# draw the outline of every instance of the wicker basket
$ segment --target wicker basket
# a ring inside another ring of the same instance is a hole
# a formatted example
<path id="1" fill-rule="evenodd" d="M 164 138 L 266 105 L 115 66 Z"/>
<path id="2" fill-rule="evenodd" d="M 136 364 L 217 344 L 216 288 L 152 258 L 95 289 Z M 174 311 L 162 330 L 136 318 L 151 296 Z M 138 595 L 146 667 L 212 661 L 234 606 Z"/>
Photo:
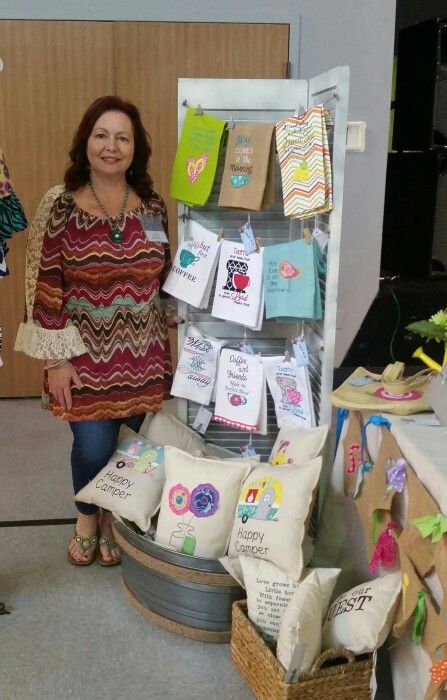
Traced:
<path id="1" fill-rule="evenodd" d="M 310 670 L 299 675 L 297 682 L 290 684 L 284 682 L 285 671 L 273 653 L 260 636 L 246 614 L 247 609 L 246 601 L 238 601 L 233 604 L 231 647 L 232 661 L 245 679 L 258 700 L 370 700 L 371 695 L 370 684 L 372 669 L 372 657 L 360 661 L 356 659 L 353 653 L 341 647 L 330 649 L 319 656 Z M 325 661 L 344 657 L 348 662 L 322 668 Z"/>

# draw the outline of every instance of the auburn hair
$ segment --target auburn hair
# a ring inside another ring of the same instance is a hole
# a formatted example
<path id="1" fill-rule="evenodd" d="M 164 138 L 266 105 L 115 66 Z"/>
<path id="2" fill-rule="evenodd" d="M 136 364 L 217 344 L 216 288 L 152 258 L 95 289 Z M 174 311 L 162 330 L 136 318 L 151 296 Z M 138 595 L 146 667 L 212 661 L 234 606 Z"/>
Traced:
<path id="1" fill-rule="evenodd" d="M 139 196 L 144 200 L 150 199 L 153 191 L 152 181 L 148 172 L 149 160 L 152 152 L 149 135 L 143 126 L 138 108 L 131 103 L 124 100 L 118 96 L 111 95 L 97 98 L 88 108 L 83 116 L 75 134 L 69 154 L 72 163 L 65 172 L 64 179 L 66 189 L 71 192 L 75 191 L 87 183 L 90 178 L 90 167 L 87 155 L 87 143 L 95 124 L 102 114 L 108 111 L 118 111 L 127 115 L 132 122 L 134 139 L 134 154 L 132 162 L 126 172 L 126 180 Z"/>

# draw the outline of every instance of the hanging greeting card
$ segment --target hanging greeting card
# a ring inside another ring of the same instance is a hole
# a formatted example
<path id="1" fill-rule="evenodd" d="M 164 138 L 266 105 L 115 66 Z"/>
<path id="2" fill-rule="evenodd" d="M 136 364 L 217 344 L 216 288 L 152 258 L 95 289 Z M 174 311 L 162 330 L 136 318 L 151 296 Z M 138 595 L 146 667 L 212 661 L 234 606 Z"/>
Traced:
<path id="1" fill-rule="evenodd" d="M 324 113 L 324 108 L 320 106 L 313 106 L 302 117 L 288 117 L 276 125 L 276 141 L 282 180 L 284 208 L 284 215 L 296 218 L 303 218 L 319 213 L 324 213 L 332 210 L 332 180 L 330 156 Z"/>
<path id="2" fill-rule="evenodd" d="M 307 367 L 299 366 L 293 357 L 286 361 L 283 356 L 275 357 L 263 357 L 262 361 L 264 365 L 267 382 L 274 402 L 278 428 L 282 427 L 285 418 L 298 425 L 305 428 L 311 428 L 315 426 L 315 418 L 311 388 Z"/>
<path id="3" fill-rule="evenodd" d="M 319 281 L 319 274 L 325 271 L 325 265 L 318 246 L 314 240 L 310 245 L 303 238 L 294 241 L 268 246 L 264 250 L 264 281 L 266 312 L 266 318 L 276 317 L 281 320 L 300 319 L 321 319 L 323 314 Z"/>
<path id="4" fill-rule="evenodd" d="M 175 375 L 171 391 L 171 395 L 183 398 L 205 405 L 210 403 L 216 378 L 217 362 L 220 351 L 226 341 L 218 339 L 201 332 L 191 325 L 186 336 Z"/>
<path id="5" fill-rule="evenodd" d="M 188 205 L 198 205 L 203 206 L 207 202 L 213 186 L 218 160 L 221 141 L 225 125 L 225 121 L 205 113 L 197 114 L 195 109 L 189 108 L 186 115 L 174 163 L 170 187 L 170 196 Z"/>
<path id="6" fill-rule="evenodd" d="M 266 419 L 266 387 L 263 363 L 260 357 L 225 348 L 221 353 L 219 366 L 214 421 L 226 424 L 240 430 L 266 434 L 267 430 Z"/>
<path id="7" fill-rule="evenodd" d="M 266 204 L 266 200 L 271 201 L 271 182 L 274 175 L 274 168 L 269 167 L 272 161 L 272 137 L 274 124 L 237 124 L 230 130 L 226 152 L 225 164 L 218 205 L 224 207 L 234 207 L 253 210 L 260 210 Z"/>
<path id="8" fill-rule="evenodd" d="M 227 241 L 222 241 L 212 313 L 214 317 L 240 324 L 255 330 L 259 330 L 262 324 L 264 305 L 264 300 L 262 278 L 263 272 L 263 249 L 248 256 L 241 242 Z"/>
<path id="9" fill-rule="evenodd" d="M 164 284 L 163 290 L 175 297 L 198 308 L 207 308 L 217 263 L 221 244 L 216 234 L 189 218 L 187 222 L 185 235 L 179 246 L 170 271 Z"/>

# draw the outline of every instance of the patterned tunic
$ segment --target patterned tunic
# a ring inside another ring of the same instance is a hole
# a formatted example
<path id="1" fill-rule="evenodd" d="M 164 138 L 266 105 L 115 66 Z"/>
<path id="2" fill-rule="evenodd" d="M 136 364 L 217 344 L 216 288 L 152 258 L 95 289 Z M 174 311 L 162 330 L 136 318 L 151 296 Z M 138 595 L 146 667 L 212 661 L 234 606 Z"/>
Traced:
<path id="1" fill-rule="evenodd" d="M 79 207 L 69 193 L 64 192 L 54 200 L 44 232 L 32 311 L 32 325 L 44 339 L 39 346 L 47 346 L 46 357 L 69 357 L 84 385 L 80 390 L 72 385 L 73 407 L 64 411 L 49 393 L 46 373 L 44 379 L 44 399 L 54 414 L 64 419 L 75 421 L 119 418 L 159 410 L 163 399 L 168 397 L 172 376 L 167 327 L 159 309 L 158 292 L 170 266 L 169 245 L 151 241 L 146 238 L 140 219 L 141 215 L 159 217 L 167 234 L 166 206 L 157 193 L 133 210 L 125 213 L 124 240 L 120 247 L 109 239 L 110 226 L 105 218 L 90 214 Z"/>

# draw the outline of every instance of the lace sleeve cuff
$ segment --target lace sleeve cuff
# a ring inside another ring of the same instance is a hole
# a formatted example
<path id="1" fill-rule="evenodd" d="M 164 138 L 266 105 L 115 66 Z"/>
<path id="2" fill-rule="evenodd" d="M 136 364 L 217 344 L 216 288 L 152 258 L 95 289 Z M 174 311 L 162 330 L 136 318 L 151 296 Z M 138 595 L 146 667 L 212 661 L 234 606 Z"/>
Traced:
<path id="1" fill-rule="evenodd" d="M 53 360 L 66 359 L 86 353 L 87 349 L 80 335 L 78 330 L 74 325 L 70 325 L 63 329 L 59 330 L 51 330 L 42 328 L 34 322 L 20 323 L 15 344 L 15 351 L 21 351 L 30 356 L 38 359 Z"/>

